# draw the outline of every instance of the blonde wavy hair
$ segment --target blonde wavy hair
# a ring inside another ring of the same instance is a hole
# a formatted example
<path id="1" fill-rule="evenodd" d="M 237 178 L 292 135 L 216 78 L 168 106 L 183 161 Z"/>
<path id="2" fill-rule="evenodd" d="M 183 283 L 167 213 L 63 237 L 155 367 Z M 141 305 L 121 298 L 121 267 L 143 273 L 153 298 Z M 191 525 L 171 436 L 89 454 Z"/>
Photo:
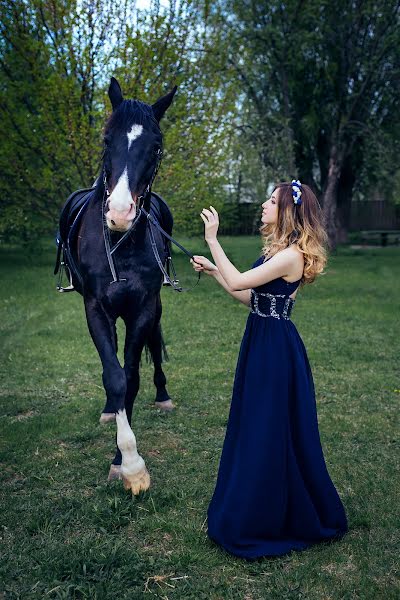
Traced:
<path id="1" fill-rule="evenodd" d="M 291 183 L 284 183 L 277 184 L 273 192 L 277 191 L 278 212 L 277 223 L 264 225 L 259 229 L 263 239 L 262 255 L 270 257 L 295 243 L 304 256 L 304 270 L 301 285 L 312 283 L 319 274 L 325 274 L 323 270 L 327 262 L 328 244 L 328 238 L 324 227 L 322 210 L 316 197 L 309 186 L 302 184 L 301 204 L 295 205 L 293 201 Z"/>

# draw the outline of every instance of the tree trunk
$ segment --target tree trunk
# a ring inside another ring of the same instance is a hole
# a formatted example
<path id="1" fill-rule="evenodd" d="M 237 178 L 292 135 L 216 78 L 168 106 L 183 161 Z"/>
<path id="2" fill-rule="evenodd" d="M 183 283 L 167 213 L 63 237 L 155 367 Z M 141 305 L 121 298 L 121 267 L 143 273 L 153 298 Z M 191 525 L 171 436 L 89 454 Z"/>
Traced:
<path id="1" fill-rule="evenodd" d="M 350 158 L 344 162 L 338 183 L 337 200 L 337 239 L 339 243 L 347 243 L 348 239 L 348 231 L 350 226 L 352 197 L 355 180 L 355 171 L 352 158 L 351 160 Z"/>
<path id="2" fill-rule="evenodd" d="M 323 205 L 323 210 L 325 226 L 328 236 L 330 249 L 335 251 L 338 241 L 337 205 L 337 200 L 338 184 L 341 171 L 340 160 L 336 144 L 334 144 L 331 149 L 328 171 L 325 187 L 322 199 Z"/>

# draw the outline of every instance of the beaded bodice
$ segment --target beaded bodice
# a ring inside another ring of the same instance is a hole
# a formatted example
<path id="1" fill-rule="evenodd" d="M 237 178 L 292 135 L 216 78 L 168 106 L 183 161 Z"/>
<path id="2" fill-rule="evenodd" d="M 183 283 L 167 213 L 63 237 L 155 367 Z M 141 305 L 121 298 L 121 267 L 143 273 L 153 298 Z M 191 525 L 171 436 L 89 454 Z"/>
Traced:
<path id="1" fill-rule="evenodd" d="M 278 319 L 283 319 L 288 320 L 296 300 L 289 298 L 298 287 L 301 280 L 293 282 L 287 282 L 281 277 L 257 287 L 251 290 L 251 312 L 262 317 L 272 317 Z M 253 265 L 254 268 L 262 264 L 264 257 L 260 257 Z"/>

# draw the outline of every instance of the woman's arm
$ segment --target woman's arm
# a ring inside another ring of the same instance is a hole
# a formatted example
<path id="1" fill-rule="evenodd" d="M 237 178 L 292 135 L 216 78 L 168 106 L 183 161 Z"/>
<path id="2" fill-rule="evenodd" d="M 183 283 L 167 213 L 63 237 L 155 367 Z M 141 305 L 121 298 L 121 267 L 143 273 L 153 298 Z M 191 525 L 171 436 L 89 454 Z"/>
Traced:
<path id="1" fill-rule="evenodd" d="M 205 224 L 205 239 L 208 244 L 218 270 L 228 286 L 233 291 L 247 290 L 261 285 L 278 278 L 287 276 L 293 268 L 293 262 L 295 257 L 293 249 L 287 248 L 276 254 L 268 261 L 257 267 L 242 273 L 230 262 L 216 237 L 219 224 L 218 212 L 212 207 L 210 207 L 211 211 L 204 208 L 200 216 Z"/>
<path id="2" fill-rule="evenodd" d="M 233 291 L 247 290 L 262 285 L 280 277 L 285 277 L 293 266 L 293 250 L 287 249 L 281 251 L 270 259 L 269 261 L 242 273 L 230 262 L 216 237 L 214 240 L 207 241 L 218 270 L 228 286 Z"/>
<path id="3" fill-rule="evenodd" d="M 247 306 L 250 306 L 250 298 L 251 294 L 250 290 L 239 291 L 235 291 L 230 288 L 215 265 L 204 256 L 194 256 L 191 262 L 195 270 L 206 273 L 206 274 L 211 276 L 234 298 Z"/>
<path id="4" fill-rule="evenodd" d="M 218 271 L 213 277 L 231 296 L 247 306 L 250 306 L 250 298 L 251 294 L 250 290 L 236 291 L 232 290 L 224 279 L 219 271 Z"/>

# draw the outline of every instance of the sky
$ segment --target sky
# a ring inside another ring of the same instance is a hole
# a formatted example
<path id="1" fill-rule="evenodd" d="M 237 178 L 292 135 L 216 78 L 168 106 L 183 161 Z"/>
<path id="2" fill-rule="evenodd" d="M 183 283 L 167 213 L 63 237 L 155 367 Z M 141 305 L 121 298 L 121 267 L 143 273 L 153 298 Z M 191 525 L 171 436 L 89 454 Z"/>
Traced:
<path id="1" fill-rule="evenodd" d="M 136 5 L 137 9 L 147 9 L 149 8 L 151 4 L 151 0 L 136 0 Z M 169 4 L 168 0 L 160 0 L 160 6 L 164 7 L 169 5 Z"/>

